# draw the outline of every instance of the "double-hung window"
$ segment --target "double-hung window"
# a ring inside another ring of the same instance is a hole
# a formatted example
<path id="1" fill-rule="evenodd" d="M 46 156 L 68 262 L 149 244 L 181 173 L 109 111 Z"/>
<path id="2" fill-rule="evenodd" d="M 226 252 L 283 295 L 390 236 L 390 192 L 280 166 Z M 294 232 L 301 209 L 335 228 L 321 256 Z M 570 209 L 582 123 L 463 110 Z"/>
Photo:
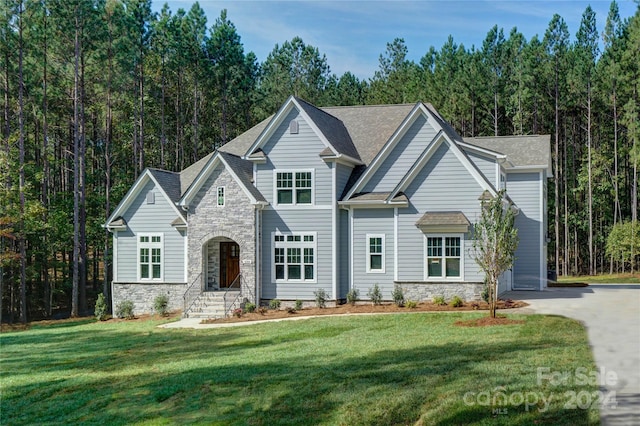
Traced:
<path id="1" fill-rule="evenodd" d="M 272 277 L 275 282 L 314 282 L 316 279 L 316 233 L 309 233 L 307 234 L 273 234 L 273 272 Z"/>
<path id="2" fill-rule="evenodd" d="M 385 238 L 384 234 L 367 234 L 366 239 L 367 273 L 385 273 Z"/>
<path id="3" fill-rule="evenodd" d="M 138 234 L 138 276 L 140 281 L 161 281 L 163 278 L 163 239 L 162 234 Z"/>
<path id="4" fill-rule="evenodd" d="M 426 235 L 426 271 L 427 279 L 447 279 L 458 280 L 462 278 L 462 264 L 463 240 L 461 236 L 445 235 Z"/>
<path id="5" fill-rule="evenodd" d="M 312 187 L 313 189 L 313 173 L 310 171 L 276 171 L 276 190 L 277 204 L 285 205 L 288 204 L 294 205 L 299 204 L 313 204 Z"/>

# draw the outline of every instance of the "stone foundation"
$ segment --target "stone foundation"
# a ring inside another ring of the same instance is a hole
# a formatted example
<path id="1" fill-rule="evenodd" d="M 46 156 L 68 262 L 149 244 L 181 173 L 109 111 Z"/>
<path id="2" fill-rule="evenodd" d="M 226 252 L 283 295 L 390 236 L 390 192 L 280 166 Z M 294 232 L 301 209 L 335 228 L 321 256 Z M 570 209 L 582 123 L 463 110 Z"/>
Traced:
<path id="1" fill-rule="evenodd" d="M 481 300 L 481 294 L 483 287 L 483 283 L 473 283 L 463 282 L 459 283 L 443 282 L 396 282 L 395 284 L 402 288 L 406 300 L 421 301 L 430 301 L 437 296 L 443 296 L 447 302 L 454 296 L 458 296 L 465 301 L 477 301 Z"/>
<path id="2" fill-rule="evenodd" d="M 154 299 L 160 295 L 165 295 L 168 299 L 168 311 L 182 311 L 183 307 L 183 297 L 186 290 L 186 283 L 164 283 L 160 284 L 156 283 L 112 283 L 113 312 L 115 316 L 115 311 L 118 304 L 125 300 L 131 300 L 134 304 L 134 314 L 149 314 L 153 313 Z"/>

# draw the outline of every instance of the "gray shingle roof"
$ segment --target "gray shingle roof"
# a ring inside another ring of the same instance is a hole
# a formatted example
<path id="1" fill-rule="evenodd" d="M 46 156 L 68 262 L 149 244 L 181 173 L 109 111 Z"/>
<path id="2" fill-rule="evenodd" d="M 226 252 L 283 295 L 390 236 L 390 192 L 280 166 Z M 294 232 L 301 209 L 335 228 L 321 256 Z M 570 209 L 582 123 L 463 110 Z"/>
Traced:
<path id="1" fill-rule="evenodd" d="M 451 225 L 463 225 L 470 226 L 470 222 L 464 214 L 460 211 L 452 211 L 448 212 L 427 212 L 416 222 L 416 226 L 423 227 L 428 226 Z"/>
<path id="2" fill-rule="evenodd" d="M 176 203 L 180 199 L 181 195 L 180 174 L 178 173 L 157 169 L 149 168 L 149 173 L 153 176 L 172 202 Z"/>
<path id="3" fill-rule="evenodd" d="M 483 148 L 506 155 L 508 161 L 513 167 L 544 166 L 551 169 L 550 135 L 524 135 L 522 136 L 479 137 L 473 138 L 464 138 L 464 142 Z M 507 168 L 510 164 L 506 164 Z"/>
<path id="4" fill-rule="evenodd" d="M 301 99 L 296 98 L 297 101 L 314 123 L 315 123 L 331 145 L 338 153 L 346 155 L 355 159 L 360 159 L 360 156 L 345 125 L 341 120 L 330 114 L 312 105 Z"/>
<path id="5" fill-rule="evenodd" d="M 241 181 L 241 182 L 257 201 L 267 202 L 265 198 L 253 184 L 253 163 L 248 160 L 244 160 L 237 156 L 232 154 L 220 151 L 219 153 L 222 157 L 233 170 Z"/>
<path id="6" fill-rule="evenodd" d="M 274 115 L 272 115 L 256 125 L 219 148 L 219 151 L 233 154 L 237 156 L 244 156 L 249 149 L 271 121 Z"/>
<path id="7" fill-rule="evenodd" d="M 414 104 L 404 104 L 400 105 L 382 105 L 366 106 L 332 107 L 322 108 L 322 110 L 332 115 L 340 120 L 348 131 L 352 141 L 359 154 L 359 158 L 367 165 L 373 160 L 393 134 L 400 126 L 414 107 Z"/>

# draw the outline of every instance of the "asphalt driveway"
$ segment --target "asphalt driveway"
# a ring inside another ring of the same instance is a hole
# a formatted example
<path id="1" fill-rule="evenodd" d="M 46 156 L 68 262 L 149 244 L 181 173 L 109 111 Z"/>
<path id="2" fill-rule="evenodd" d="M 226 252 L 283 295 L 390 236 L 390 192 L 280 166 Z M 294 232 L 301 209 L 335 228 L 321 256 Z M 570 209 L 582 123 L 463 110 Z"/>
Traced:
<path id="1" fill-rule="evenodd" d="M 603 395 L 614 396 L 616 404 L 601 404 L 601 419 L 603 425 L 640 425 L 640 285 L 599 284 L 581 288 L 549 288 L 542 292 L 517 291 L 510 292 L 500 297 L 527 301 L 530 306 L 520 309 L 524 312 L 561 315 L 579 320 L 585 324 L 599 374 L 598 382 Z"/>

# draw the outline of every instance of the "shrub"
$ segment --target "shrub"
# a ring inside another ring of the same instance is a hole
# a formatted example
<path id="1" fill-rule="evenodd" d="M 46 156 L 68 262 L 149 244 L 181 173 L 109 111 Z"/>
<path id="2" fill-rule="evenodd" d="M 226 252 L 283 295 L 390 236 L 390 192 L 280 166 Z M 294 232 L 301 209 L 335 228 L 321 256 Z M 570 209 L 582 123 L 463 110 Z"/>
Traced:
<path id="1" fill-rule="evenodd" d="M 241 318 L 243 314 L 243 312 L 242 308 L 237 308 L 232 311 L 232 314 L 238 318 Z"/>
<path id="2" fill-rule="evenodd" d="M 484 302 L 489 303 L 489 288 L 487 283 L 486 280 L 485 280 L 482 291 L 481 292 L 481 297 Z"/>
<path id="3" fill-rule="evenodd" d="M 480 306 L 477 302 L 473 302 L 471 305 L 471 306 L 474 310 L 478 310 L 480 307 Z"/>
<path id="4" fill-rule="evenodd" d="M 94 312 L 95 318 L 99 321 L 103 321 L 106 319 L 107 315 L 107 307 L 104 295 L 101 292 L 96 300 Z"/>
<path id="5" fill-rule="evenodd" d="M 325 290 L 321 288 L 315 291 L 314 292 L 315 297 L 316 305 L 318 308 L 325 308 L 326 306 L 326 301 L 328 297 L 328 296 Z"/>
<path id="6" fill-rule="evenodd" d="M 267 313 L 268 309 L 266 307 L 262 306 L 261 306 L 257 308 L 258 313 L 262 315 L 265 315 Z"/>
<path id="7" fill-rule="evenodd" d="M 291 314 L 295 314 L 297 311 L 295 307 L 291 307 L 291 306 L 286 308 L 287 313 Z"/>
<path id="8" fill-rule="evenodd" d="M 417 302 L 412 300 L 408 300 L 405 305 L 407 308 L 412 309 L 417 307 Z"/>
<path id="9" fill-rule="evenodd" d="M 441 306 L 446 305 L 446 303 L 444 297 L 445 296 L 435 296 L 433 299 L 433 304 Z"/>
<path id="10" fill-rule="evenodd" d="M 154 302 L 153 308 L 156 313 L 161 316 L 165 316 L 168 312 L 168 297 L 165 295 L 159 295 L 155 297 Z"/>
<path id="11" fill-rule="evenodd" d="M 302 300 L 296 300 L 295 303 L 295 309 L 298 310 L 302 310 L 303 306 L 303 304 Z"/>
<path id="12" fill-rule="evenodd" d="M 281 301 L 278 299 L 273 299 L 269 301 L 269 309 L 275 310 L 279 310 L 281 305 Z"/>
<path id="13" fill-rule="evenodd" d="M 450 306 L 455 307 L 462 307 L 464 303 L 462 299 L 459 296 L 455 295 L 454 295 L 452 299 L 450 301 Z"/>
<path id="14" fill-rule="evenodd" d="M 405 298 L 404 293 L 402 288 L 398 286 L 395 286 L 392 292 L 392 297 L 395 304 L 399 307 L 400 307 L 404 306 L 405 302 Z"/>
<path id="15" fill-rule="evenodd" d="M 248 302 L 246 302 L 244 308 L 245 312 L 250 313 L 251 313 L 255 312 L 256 308 L 256 306 L 254 303 Z"/>
<path id="16" fill-rule="evenodd" d="M 348 292 L 346 296 L 348 304 L 355 305 L 356 303 L 359 299 L 359 290 L 355 288 L 353 288 Z"/>
<path id="17" fill-rule="evenodd" d="M 367 294 L 370 298 L 371 302 L 375 305 L 380 305 L 382 302 L 382 298 L 383 298 L 381 290 L 378 284 L 376 283 L 369 291 Z"/>
<path id="18" fill-rule="evenodd" d="M 133 319 L 134 317 L 133 310 L 134 312 L 134 303 L 129 300 L 124 300 L 116 305 L 116 311 L 115 313 L 118 318 Z"/>

